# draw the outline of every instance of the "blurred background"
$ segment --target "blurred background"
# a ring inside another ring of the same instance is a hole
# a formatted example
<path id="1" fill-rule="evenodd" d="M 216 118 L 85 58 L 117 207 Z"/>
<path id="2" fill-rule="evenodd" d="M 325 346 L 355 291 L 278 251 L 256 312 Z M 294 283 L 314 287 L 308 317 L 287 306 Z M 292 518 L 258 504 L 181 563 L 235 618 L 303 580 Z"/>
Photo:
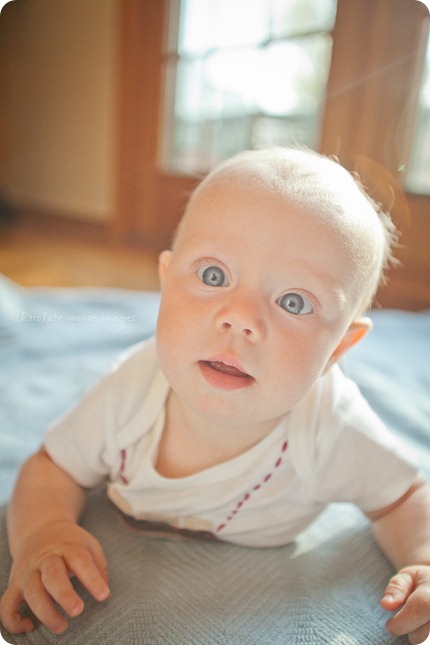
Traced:
<path id="1" fill-rule="evenodd" d="M 430 307 L 430 58 L 428 9 L 420 0 L 145 0 L 13 0 L 3 8 L 0 19 L 0 272 L 23 285 L 89 285 L 157 290 L 158 286 L 156 264 L 158 253 L 168 245 L 191 189 L 212 166 L 240 149 L 299 143 L 338 157 L 351 171 L 357 171 L 372 196 L 391 212 L 402 232 L 401 265 L 377 299 L 381 305 L 415 309 Z"/>

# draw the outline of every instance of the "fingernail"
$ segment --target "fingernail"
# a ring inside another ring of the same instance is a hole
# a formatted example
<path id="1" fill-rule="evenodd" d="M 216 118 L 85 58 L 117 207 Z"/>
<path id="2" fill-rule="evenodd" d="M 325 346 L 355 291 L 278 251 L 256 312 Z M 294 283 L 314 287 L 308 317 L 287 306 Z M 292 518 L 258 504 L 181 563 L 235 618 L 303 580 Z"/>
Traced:
<path id="1" fill-rule="evenodd" d="M 106 600 L 110 594 L 110 590 L 108 587 L 104 587 L 97 595 L 97 599 L 100 601 Z"/>
<path id="2" fill-rule="evenodd" d="M 395 590 L 390 590 L 389 594 L 394 601 L 397 601 L 403 597 L 403 592 L 400 590 L 393 589 Z"/>
<path id="3" fill-rule="evenodd" d="M 72 606 L 68 612 L 71 617 L 75 617 L 79 615 L 81 613 L 82 609 L 82 605 L 81 603 L 77 603 L 73 605 Z"/>
<path id="4" fill-rule="evenodd" d="M 384 596 L 382 598 L 383 601 L 391 602 L 394 601 L 394 596 L 391 594 L 384 594 Z"/>
<path id="5" fill-rule="evenodd" d="M 65 630 L 66 631 L 68 625 L 67 622 L 60 622 L 53 628 L 53 632 L 58 635 L 62 634 Z"/>

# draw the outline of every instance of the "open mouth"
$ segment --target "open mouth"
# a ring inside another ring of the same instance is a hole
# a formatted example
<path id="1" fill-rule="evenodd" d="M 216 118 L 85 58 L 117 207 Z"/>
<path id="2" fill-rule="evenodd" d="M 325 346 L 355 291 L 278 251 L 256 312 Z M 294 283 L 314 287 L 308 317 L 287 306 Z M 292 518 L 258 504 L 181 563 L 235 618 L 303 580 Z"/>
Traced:
<path id="1" fill-rule="evenodd" d="M 227 364 L 223 362 L 217 361 L 212 362 L 207 360 L 207 364 L 213 369 L 217 371 L 225 374 L 229 374 L 241 378 L 249 377 L 249 375 L 243 372 L 237 368 L 232 365 Z"/>
<path id="2" fill-rule="evenodd" d="M 254 378 L 237 367 L 226 362 L 220 361 L 199 361 L 199 368 L 208 383 L 214 387 L 221 389 L 230 390 L 238 389 L 250 386 L 254 382 Z"/>

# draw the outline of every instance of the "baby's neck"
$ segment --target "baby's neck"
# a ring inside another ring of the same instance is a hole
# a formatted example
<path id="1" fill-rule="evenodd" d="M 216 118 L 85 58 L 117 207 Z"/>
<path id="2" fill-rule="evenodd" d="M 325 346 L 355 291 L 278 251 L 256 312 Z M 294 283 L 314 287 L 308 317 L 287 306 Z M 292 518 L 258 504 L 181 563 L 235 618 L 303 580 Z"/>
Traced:
<path id="1" fill-rule="evenodd" d="M 274 419 L 252 427 L 243 427 L 211 422 L 203 419 L 187 408 L 174 392 L 171 392 L 166 403 L 166 418 L 155 467 L 161 476 L 175 478 L 188 476 L 233 459 L 250 449 L 267 436 L 278 424 L 281 419 Z"/>

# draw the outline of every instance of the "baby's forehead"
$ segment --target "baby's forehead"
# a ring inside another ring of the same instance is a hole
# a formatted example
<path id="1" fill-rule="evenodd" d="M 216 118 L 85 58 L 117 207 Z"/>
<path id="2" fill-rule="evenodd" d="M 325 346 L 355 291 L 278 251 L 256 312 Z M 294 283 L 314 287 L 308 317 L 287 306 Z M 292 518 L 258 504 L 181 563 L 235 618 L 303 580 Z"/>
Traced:
<path id="1" fill-rule="evenodd" d="M 284 200 L 286 218 L 290 208 L 314 214 L 317 221 L 349 230 L 349 235 L 360 232 L 360 238 L 366 231 L 373 235 L 381 229 L 379 219 L 373 205 L 350 173 L 337 163 L 327 158 L 299 151 L 292 151 L 287 155 L 257 154 L 265 151 L 257 151 L 259 153 L 239 155 L 222 164 L 201 183 L 190 202 L 190 207 L 216 203 L 221 197 L 225 198 L 250 200 L 256 197 Z"/>
<path id="2" fill-rule="evenodd" d="M 219 187 L 230 185 L 246 188 L 254 186 L 271 193 L 287 197 L 295 203 L 317 207 L 322 210 L 327 204 L 338 211 L 355 212 L 360 206 L 372 210 L 369 200 L 348 171 L 335 161 L 313 153 L 296 150 L 291 150 L 284 153 L 272 153 L 261 151 L 236 156 L 225 162 L 212 172 L 200 186 L 203 190 L 213 184 Z"/>
<path id="3" fill-rule="evenodd" d="M 206 219 L 204 214 L 210 204 L 211 213 L 219 205 L 228 203 L 229 199 L 234 200 L 241 199 L 246 200 L 270 198 L 282 202 L 286 207 L 281 210 L 287 219 L 291 208 L 295 211 L 312 216 L 316 227 L 327 226 L 337 232 L 340 246 L 347 249 L 355 266 L 361 265 L 360 273 L 368 273 L 377 274 L 382 263 L 385 246 L 385 234 L 374 205 L 354 178 L 337 162 L 314 153 L 296 150 L 278 153 L 271 151 L 254 151 L 241 154 L 223 163 L 205 178 L 192 197 L 185 215 L 187 222 L 183 228 L 190 230 L 189 225 L 197 224 L 200 228 Z M 267 212 L 262 208 L 261 226 L 266 225 Z"/>

